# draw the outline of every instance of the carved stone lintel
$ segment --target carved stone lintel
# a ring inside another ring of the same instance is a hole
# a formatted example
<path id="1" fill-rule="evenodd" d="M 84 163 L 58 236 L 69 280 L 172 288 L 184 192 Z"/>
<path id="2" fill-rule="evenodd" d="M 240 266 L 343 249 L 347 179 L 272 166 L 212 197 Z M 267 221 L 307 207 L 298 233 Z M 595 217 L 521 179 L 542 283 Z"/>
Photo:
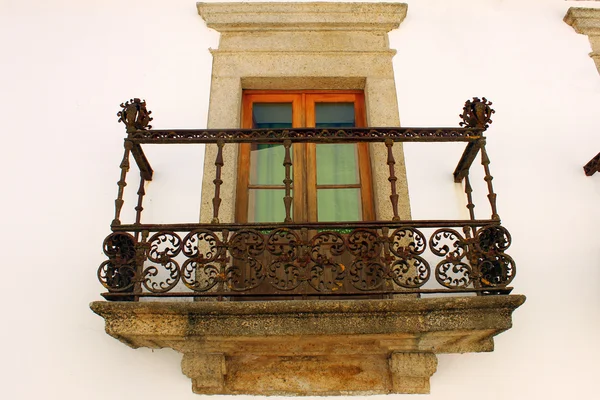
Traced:
<path id="1" fill-rule="evenodd" d="M 120 104 L 122 110 L 118 112 L 119 122 L 123 122 L 126 126 L 127 132 L 132 132 L 138 130 L 145 130 L 153 128 L 148 123 L 154 119 L 150 117 L 151 111 L 147 111 L 145 100 L 140 100 L 139 98 L 135 98 Z"/>

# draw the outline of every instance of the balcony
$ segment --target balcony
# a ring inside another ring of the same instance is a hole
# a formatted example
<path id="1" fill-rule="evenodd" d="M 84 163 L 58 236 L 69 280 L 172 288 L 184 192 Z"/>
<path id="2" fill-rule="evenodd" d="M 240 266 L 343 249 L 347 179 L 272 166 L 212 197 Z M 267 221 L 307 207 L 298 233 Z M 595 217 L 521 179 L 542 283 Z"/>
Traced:
<path id="1" fill-rule="evenodd" d="M 511 327 L 511 312 L 524 302 L 524 295 L 510 295 L 517 265 L 507 252 L 511 244 L 511 234 L 500 223 L 484 133 L 491 122 L 491 103 L 476 98 L 465 103 L 459 128 L 380 128 L 224 130 L 149 130 L 150 114 L 139 98 L 125 104 L 119 115 L 127 127 L 114 219 L 103 246 L 106 257 L 97 271 L 107 302 L 93 302 L 91 308 L 106 319 L 106 332 L 132 347 L 171 348 L 183 353 L 182 371 L 192 379 L 194 392 L 218 394 L 268 394 L 321 395 L 429 392 L 429 378 L 436 370 L 436 353 L 493 351 L 493 336 Z M 304 143 L 384 143 L 388 158 L 372 162 L 388 166 L 390 220 L 327 222 L 295 222 L 292 217 L 292 145 Z M 211 223 L 161 224 L 142 224 L 144 185 L 153 178 L 153 171 L 143 149 L 145 144 L 217 144 L 216 165 L 214 183 L 213 214 Z M 463 183 L 468 220 L 403 220 L 399 217 L 393 145 L 411 142 L 462 142 L 466 146 L 454 172 L 454 181 Z M 241 143 L 283 144 L 285 155 L 281 162 L 285 170 L 285 219 L 279 223 L 220 223 L 220 188 L 225 178 L 220 172 L 224 164 L 223 148 Z M 489 219 L 476 219 L 469 171 L 480 156 L 491 214 Z M 120 218 L 131 157 L 141 172 L 134 224 L 123 224 Z"/>

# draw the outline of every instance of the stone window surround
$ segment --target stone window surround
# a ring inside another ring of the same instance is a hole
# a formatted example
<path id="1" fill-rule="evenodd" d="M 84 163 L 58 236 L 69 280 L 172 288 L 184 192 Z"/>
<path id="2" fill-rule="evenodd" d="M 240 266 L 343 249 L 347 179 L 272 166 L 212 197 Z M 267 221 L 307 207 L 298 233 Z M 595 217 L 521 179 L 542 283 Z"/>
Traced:
<path id="1" fill-rule="evenodd" d="M 406 15 L 408 5 L 399 3 L 197 3 L 198 11 L 209 27 L 220 32 L 219 49 L 211 49 L 213 60 L 208 127 L 213 129 L 240 128 L 242 90 L 247 89 L 275 89 L 279 90 L 308 89 L 358 89 L 364 91 L 368 126 L 389 127 L 400 125 L 392 60 L 396 50 L 390 49 L 387 32 L 398 27 Z M 391 219 L 392 215 L 389 199 L 388 167 L 381 161 L 386 159 L 386 149 L 384 143 L 370 144 L 376 217 L 380 220 Z M 221 222 L 234 222 L 235 180 L 237 168 L 237 146 L 224 146 L 223 184 L 221 188 L 222 202 L 220 208 Z M 206 145 L 200 221 L 211 221 L 216 145 Z M 394 147 L 400 214 L 401 219 L 410 219 L 410 210 L 402 145 L 397 143 Z"/>
<path id="2" fill-rule="evenodd" d="M 594 61 L 599 73 L 600 71 L 600 8 L 593 8 L 571 7 L 567 12 L 564 18 L 564 22 L 573 27 L 573 28 L 577 33 L 587 35 L 589 39 L 592 48 L 592 52 L 588 54 Z"/>

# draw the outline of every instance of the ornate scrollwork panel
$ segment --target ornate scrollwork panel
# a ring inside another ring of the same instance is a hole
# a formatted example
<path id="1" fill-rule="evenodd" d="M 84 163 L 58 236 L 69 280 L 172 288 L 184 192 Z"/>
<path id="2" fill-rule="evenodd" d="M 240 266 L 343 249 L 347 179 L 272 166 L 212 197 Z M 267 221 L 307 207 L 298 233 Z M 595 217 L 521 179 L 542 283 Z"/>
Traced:
<path id="1" fill-rule="evenodd" d="M 398 257 L 404 257 L 407 253 L 413 255 L 420 255 L 425 251 L 427 244 L 425 236 L 418 230 L 413 228 L 402 228 L 394 231 L 390 238 L 390 249 L 393 254 Z"/>
<path id="2" fill-rule="evenodd" d="M 265 241 L 263 235 L 259 232 L 255 230 L 242 230 L 235 233 L 231 238 L 228 244 L 229 252 L 235 258 L 240 259 L 244 259 L 261 256 L 265 249 Z"/>
<path id="3" fill-rule="evenodd" d="M 386 275 L 386 269 L 384 264 L 373 260 L 366 260 L 356 259 L 352 264 L 349 271 L 351 283 L 357 289 L 363 291 L 369 291 L 376 290 L 384 284 Z"/>
<path id="4" fill-rule="evenodd" d="M 136 269 L 134 264 L 116 264 L 109 260 L 105 260 L 100 266 L 97 272 L 98 279 L 105 288 L 112 292 L 120 292 L 129 291 L 133 288 Z"/>
<path id="5" fill-rule="evenodd" d="M 309 285 L 319 292 L 330 293 L 343 289 L 343 284 L 346 274 L 346 269 L 343 264 L 335 263 L 325 262 L 323 263 L 313 264 L 310 270 L 310 274 Z"/>
<path id="6" fill-rule="evenodd" d="M 383 247 L 379 240 L 379 237 L 376 231 L 367 229 L 354 229 L 347 237 L 347 249 L 355 256 L 362 259 L 373 259 L 378 257 L 381 255 L 381 251 Z"/>
<path id="7" fill-rule="evenodd" d="M 420 256 L 409 256 L 409 257 L 396 260 L 391 266 L 390 273 L 395 283 L 400 286 L 406 288 L 418 288 L 424 285 L 429 280 L 431 272 L 428 262 Z"/>
<path id="8" fill-rule="evenodd" d="M 215 233 L 207 230 L 199 229 L 198 230 L 194 230 L 187 234 L 183 240 L 183 244 L 182 251 L 186 257 L 196 259 L 198 262 L 205 263 L 211 262 L 215 260 L 219 254 L 222 243 L 216 235 Z"/>
<path id="9" fill-rule="evenodd" d="M 170 259 L 161 261 L 160 266 L 152 265 L 144 269 L 142 273 L 142 285 L 149 291 L 155 293 L 164 293 L 169 291 L 176 286 L 180 279 L 179 265 L 176 261 Z"/>
<path id="10" fill-rule="evenodd" d="M 274 231 L 268 236 L 266 248 L 269 253 L 277 257 L 278 260 L 283 261 L 290 261 L 295 260 L 298 256 L 298 249 L 301 242 L 298 235 L 290 229 L 282 228 Z"/>
<path id="11" fill-rule="evenodd" d="M 450 289 L 466 288 L 472 283 L 472 268 L 468 264 L 456 260 L 448 259 L 440 262 L 437 266 L 435 272 L 436 280 L 443 286 Z"/>
<path id="12" fill-rule="evenodd" d="M 205 292 L 211 289 L 220 281 L 219 268 L 212 264 L 202 263 L 193 259 L 188 259 L 183 264 L 181 270 L 181 279 L 185 286 L 194 291 L 201 292 Z"/>
<path id="13" fill-rule="evenodd" d="M 103 262 L 100 266 L 97 272 L 98 278 L 104 287 L 108 289 L 112 292 L 118 292 L 131 291 L 135 282 L 136 274 L 136 240 L 131 234 L 118 232 L 108 235 L 103 242 L 103 250 L 105 254 L 110 259 Z"/>
<path id="14" fill-rule="evenodd" d="M 180 253 L 182 240 L 175 232 L 164 231 L 166 232 L 159 232 L 153 235 L 149 240 L 148 260 L 159 263 L 175 257 Z"/>
<path id="15" fill-rule="evenodd" d="M 277 289 L 284 291 L 288 291 L 293 290 L 300 286 L 303 282 L 303 268 L 296 264 L 291 262 L 281 261 L 275 261 L 269 265 L 268 274 L 270 284 Z"/>
<path id="16" fill-rule="evenodd" d="M 514 260 L 509 256 L 503 253 L 499 253 L 495 254 L 487 254 L 478 260 L 478 265 L 481 276 L 481 282 L 483 286 L 506 286 L 513 280 L 516 273 L 516 268 Z"/>
<path id="17" fill-rule="evenodd" d="M 465 240 L 460 233 L 453 229 L 443 228 L 435 231 L 430 238 L 430 246 L 431 252 L 437 256 L 453 260 L 459 260 L 463 258 L 466 251 L 465 249 L 466 245 Z"/>
<path id="18" fill-rule="evenodd" d="M 126 264 L 134 260 L 136 253 L 135 245 L 137 241 L 131 234 L 118 232 L 117 233 L 113 233 L 106 237 L 103 244 L 103 251 L 115 264 Z"/>
<path id="19" fill-rule="evenodd" d="M 247 291 L 256 288 L 261 284 L 265 277 L 265 273 L 263 265 L 258 259 L 251 257 L 244 260 L 234 260 L 231 266 L 227 267 L 226 272 L 226 281 L 229 288 L 234 291 Z"/>
<path id="20" fill-rule="evenodd" d="M 502 252 L 509 248 L 511 244 L 511 236 L 507 229 L 501 226 L 487 226 L 477 230 L 475 237 L 475 241 L 478 251 L 485 253 L 490 252 Z"/>
<path id="21" fill-rule="evenodd" d="M 345 245 L 344 239 L 339 233 L 331 231 L 327 231 L 319 233 L 313 237 L 310 243 L 310 257 L 315 263 L 319 264 L 332 263 L 335 257 L 342 255 L 344 253 Z"/>

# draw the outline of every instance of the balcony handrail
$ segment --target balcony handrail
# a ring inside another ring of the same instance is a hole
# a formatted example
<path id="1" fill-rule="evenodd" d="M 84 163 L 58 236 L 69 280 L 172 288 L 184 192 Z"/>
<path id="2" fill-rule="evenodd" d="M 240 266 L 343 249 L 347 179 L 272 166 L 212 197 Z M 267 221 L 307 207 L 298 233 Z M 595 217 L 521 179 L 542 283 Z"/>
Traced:
<path id="1" fill-rule="evenodd" d="M 121 105 L 123 109 L 118 115 L 127 128 L 114 219 L 111 225 L 112 233 L 104 240 L 104 251 L 108 258 L 99 268 L 98 277 L 109 292 L 102 295 L 111 300 L 137 300 L 142 297 L 189 297 L 284 296 L 349 295 L 411 293 L 427 294 L 440 292 L 490 294 L 508 294 L 512 288 L 508 287 L 516 272 L 514 260 L 504 252 L 511 244 L 510 234 L 500 223 L 483 133 L 491 123 L 492 105 L 485 98 L 465 102 L 460 128 L 402 128 L 398 127 L 326 129 L 306 128 L 294 129 L 202 129 L 152 130 L 148 124 L 152 119 L 143 102 L 137 98 Z M 387 149 L 392 217 L 389 221 L 296 222 L 291 219 L 291 145 L 295 143 L 384 142 Z M 141 220 L 146 181 L 152 180 L 153 171 L 142 149 L 141 144 L 166 144 L 200 143 L 217 145 L 214 180 L 213 217 L 211 223 L 143 224 Z M 393 146 L 398 142 L 467 142 L 454 173 L 455 182 L 464 182 L 469 220 L 403 220 L 399 217 Z M 282 143 L 286 152 L 282 164 L 285 169 L 285 220 L 279 223 L 220 223 L 219 215 L 224 145 L 232 143 L 258 143 Z M 490 219 L 476 219 L 468 169 L 480 153 L 492 213 Z M 141 170 L 134 224 L 122 224 L 120 218 L 131 154 Z M 432 275 L 442 288 L 426 287 Z M 431 265 L 428 257 L 441 257 L 441 261 Z M 179 290 L 182 283 L 189 289 L 186 293 Z M 421 230 L 429 230 L 434 232 L 426 236 Z M 431 254 L 421 257 L 428 247 Z"/>
<path id="2" fill-rule="evenodd" d="M 282 144 L 287 140 L 296 143 L 375 142 L 383 142 L 390 140 L 397 142 L 473 142 L 481 139 L 485 129 L 481 128 L 439 127 L 430 128 L 420 127 L 370 127 L 366 128 L 314 128 L 240 129 L 165 129 L 133 130 L 128 132 L 127 140 L 137 144 L 206 144 L 223 142 L 224 143 L 265 143 Z"/>
<path id="3" fill-rule="evenodd" d="M 152 224 L 125 224 L 117 225 L 112 227 L 112 232 L 139 232 L 146 231 L 150 232 L 165 231 L 190 231 L 199 229 L 214 230 L 225 230 L 235 231 L 244 229 L 265 230 L 271 230 L 284 227 L 291 229 L 310 229 L 315 230 L 331 228 L 332 229 L 349 229 L 370 228 L 374 229 L 389 228 L 404 228 L 408 227 L 421 228 L 478 227 L 492 225 L 500 225 L 500 221 L 489 219 L 459 220 L 421 220 L 409 219 L 411 220 L 391 221 L 384 221 L 380 220 L 370 221 L 332 222 L 297 222 L 249 223 L 174 223 Z"/>

